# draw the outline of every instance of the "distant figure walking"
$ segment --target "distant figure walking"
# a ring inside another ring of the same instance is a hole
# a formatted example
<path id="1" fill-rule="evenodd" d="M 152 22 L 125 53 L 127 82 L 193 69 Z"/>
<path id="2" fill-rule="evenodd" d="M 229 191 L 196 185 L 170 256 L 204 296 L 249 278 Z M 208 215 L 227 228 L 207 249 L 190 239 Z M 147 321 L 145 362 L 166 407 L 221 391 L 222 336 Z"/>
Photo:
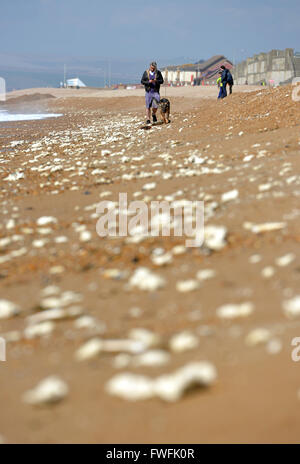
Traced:
<path id="1" fill-rule="evenodd" d="M 144 72 L 141 81 L 145 88 L 146 113 L 147 119 L 147 124 L 151 124 L 151 107 L 152 109 L 152 113 L 153 123 L 157 122 L 156 111 L 157 113 L 158 104 L 160 100 L 160 87 L 164 82 L 161 72 L 157 68 L 157 62 L 151 62 L 149 69 Z"/>
<path id="2" fill-rule="evenodd" d="M 218 99 L 220 99 L 224 98 L 223 94 L 223 90 L 224 86 L 223 88 L 222 77 L 221 79 L 222 72 L 219 73 L 219 78 L 217 79 L 217 83 L 219 90 Z"/>
<path id="3" fill-rule="evenodd" d="M 229 88 L 229 93 L 232 94 L 232 88 L 234 84 L 233 78 L 231 73 L 223 64 L 221 67 L 222 73 L 221 77 L 224 88 L 225 87 L 224 96 L 225 98 L 227 96 L 227 92 L 226 87 L 228 84 Z"/>

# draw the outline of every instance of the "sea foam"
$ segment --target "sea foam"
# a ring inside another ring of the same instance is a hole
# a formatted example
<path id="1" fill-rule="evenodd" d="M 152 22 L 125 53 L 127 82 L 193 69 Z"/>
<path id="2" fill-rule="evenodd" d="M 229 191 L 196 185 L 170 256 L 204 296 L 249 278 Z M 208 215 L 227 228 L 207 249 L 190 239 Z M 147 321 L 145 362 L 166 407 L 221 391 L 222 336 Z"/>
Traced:
<path id="1" fill-rule="evenodd" d="M 4 110 L 0 110 L 0 122 L 10 122 L 19 121 L 36 120 L 40 120 L 48 118 L 55 118 L 63 116 L 62 114 L 43 113 L 35 114 L 13 114 L 8 112 Z"/>

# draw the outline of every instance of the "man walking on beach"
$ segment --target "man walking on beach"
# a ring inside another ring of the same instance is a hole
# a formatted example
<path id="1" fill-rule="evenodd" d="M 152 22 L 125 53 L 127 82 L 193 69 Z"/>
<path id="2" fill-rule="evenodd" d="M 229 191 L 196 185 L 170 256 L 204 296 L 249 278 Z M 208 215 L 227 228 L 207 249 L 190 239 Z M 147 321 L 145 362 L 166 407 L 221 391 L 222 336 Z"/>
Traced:
<path id="1" fill-rule="evenodd" d="M 157 113 L 158 104 L 160 100 L 160 95 L 159 93 L 160 89 L 160 85 L 162 85 L 164 81 L 161 72 L 157 68 L 157 62 L 151 62 L 149 69 L 144 72 L 142 77 L 141 82 L 145 87 L 146 112 L 147 118 L 147 124 L 151 124 L 151 107 L 152 111 L 153 123 L 157 122 L 156 111 Z"/>
<path id="2" fill-rule="evenodd" d="M 227 84 L 227 68 L 226 70 L 225 66 L 221 66 L 221 81 L 223 89 L 222 90 L 222 97 L 220 98 L 224 98 L 227 97 L 227 92 L 226 88 Z"/>
<path id="3" fill-rule="evenodd" d="M 222 73 L 221 77 L 223 86 L 225 90 L 223 90 L 223 94 L 224 96 L 223 98 L 227 96 L 227 92 L 226 87 L 228 84 L 229 88 L 229 93 L 232 94 L 232 88 L 234 84 L 232 75 L 230 71 L 223 65 L 221 67 Z"/>

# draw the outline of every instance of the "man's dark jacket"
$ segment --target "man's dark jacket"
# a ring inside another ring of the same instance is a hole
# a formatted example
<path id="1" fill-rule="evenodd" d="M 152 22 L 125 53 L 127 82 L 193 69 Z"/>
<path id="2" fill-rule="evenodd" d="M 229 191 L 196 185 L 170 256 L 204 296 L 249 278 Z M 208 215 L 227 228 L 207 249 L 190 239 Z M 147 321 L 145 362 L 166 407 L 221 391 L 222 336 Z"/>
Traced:
<path id="1" fill-rule="evenodd" d="M 153 87 L 152 85 L 152 88 L 149 82 L 149 71 L 146 70 L 143 75 L 141 81 L 141 85 L 142 83 L 145 87 L 146 92 L 148 92 L 152 89 L 151 88 L 156 92 L 159 92 L 160 88 L 160 84 L 161 86 L 164 82 L 164 80 L 162 76 L 161 71 L 157 70 L 155 72 L 155 77 L 156 81 Z"/>
<path id="2" fill-rule="evenodd" d="M 221 79 L 223 84 L 228 84 L 226 83 L 233 84 L 233 78 L 229 70 L 230 69 L 226 69 L 222 71 Z"/>

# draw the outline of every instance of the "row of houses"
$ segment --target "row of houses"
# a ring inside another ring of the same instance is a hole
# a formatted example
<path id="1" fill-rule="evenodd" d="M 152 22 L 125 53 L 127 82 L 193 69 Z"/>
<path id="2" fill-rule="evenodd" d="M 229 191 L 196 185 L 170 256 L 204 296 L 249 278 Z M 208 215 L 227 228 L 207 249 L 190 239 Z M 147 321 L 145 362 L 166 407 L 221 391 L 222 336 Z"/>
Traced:
<path id="1" fill-rule="evenodd" d="M 236 84 L 245 84 L 254 85 L 261 84 L 276 85 L 290 83 L 295 78 L 300 78 L 300 53 L 296 53 L 293 49 L 289 48 L 283 50 L 273 50 L 267 53 L 261 53 L 253 56 L 234 66 L 232 62 L 222 55 L 216 55 L 205 61 L 200 61 L 196 63 L 192 63 L 173 66 L 167 66 L 161 69 L 166 84 L 173 85 L 186 85 L 215 84 L 218 77 L 219 70 L 222 65 L 231 70 Z"/>
<path id="2" fill-rule="evenodd" d="M 234 66 L 232 62 L 223 55 L 216 55 L 207 60 L 179 65 L 172 65 L 161 68 L 162 74 L 166 85 L 202 85 L 200 84 L 215 85 L 222 65 L 231 70 L 236 84 L 265 84 L 276 85 L 291 82 L 296 77 L 300 77 L 300 53 L 295 53 L 293 49 L 288 48 L 284 50 L 272 50 L 271 52 L 258 54 Z M 85 87 L 85 84 L 78 78 L 67 80 L 64 86 L 68 87 L 77 88 Z M 140 88 L 139 84 L 129 85 L 129 88 Z M 120 89 L 122 85 L 113 87 Z M 127 88 L 126 84 L 123 88 Z"/>
<path id="3" fill-rule="evenodd" d="M 211 84 L 215 84 L 218 77 L 219 70 L 222 65 L 229 69 L 233 68 L 232 62 L 222 55 L 216 55 L 205 61 L 200 61 L 195 63 L 167 66 L 161 69 L 164 80 L 166 84 L 175 85 L 192 85 Z"/>
<path id="4" fill-rule="evenodd" d="M 290 83 L 295 78 L 300 76 L 300 53 L 296 53 L 291 47 L 284 50 L 273 50 L 267 53 L 263 53 L 257 54 L 236 65 L 233 71 L 233 75 L 236 83 L 239 84 L 256 84 L 263 83 L 275 85 Z"/>

